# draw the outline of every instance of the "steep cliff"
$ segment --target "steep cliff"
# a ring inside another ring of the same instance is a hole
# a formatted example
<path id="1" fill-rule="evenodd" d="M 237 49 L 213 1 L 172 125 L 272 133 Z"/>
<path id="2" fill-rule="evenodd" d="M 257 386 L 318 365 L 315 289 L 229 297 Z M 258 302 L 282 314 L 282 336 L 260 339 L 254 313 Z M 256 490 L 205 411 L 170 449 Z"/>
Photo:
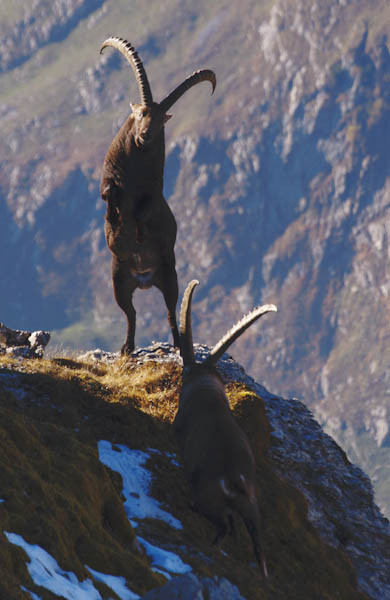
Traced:
<path id="1" fill-rule="evenodd" d="M 98 194 L 99 171 L 105 151 L 128 110 L 128 102 L 137 100 L 135 80 L 129 66 L 114 53 L 99 57 L 100 42 L 110 33 L 129 38 L 141 53 L 157 100 L 197 67 L 211 67 L 217 72 L 218 86 L 212 99 L 204 88 L 191 91 L 177 106 L 166 128 L 168 147 L 165 193 L 178 221 L 177 261 L 181 290 L 193 275 L 203 283 L 196 305 L 195 338 L 214 342 L 236 318 L 237 314 L 264 300 L 279 304 L 279 320 L 249 334 L 237 349 L 249 373 L 260 374 L 268 387 L 278 393 L 303 399 L 326 428 L 373 478 L 379 505 L 390 515 L 389 368 L 389 163 L 388 158 L 390 61 L 387 36 L 390 14 L 387 1 L 292 0 L 196 3 L 173 0 L 128 3 L 124 0 L 40 0 L 34 3 L 4 2 L 1 9 L 0 118 L 3 133 L 0 149 L 0 220 L 1 320 L 11 327 L 57 329 L 56 342 L 89 348 L 92 342 L 116 350 L 124 340 L 124 320 L 112 297 L 109 258 L 102 235 L 103 206 Z M 137 295 L 139 345 L 169 337 L 161 297 L 152 291 Z"/>
<path id="2" fill-rule="evenodd" d="M 264 526 L 264 544 L 271 577 L 266 583 L 260 579 L 250 541 L 242 524 L 237 521 L 237 536 L 224 541 L 220 550 L 210 544 L 215 532 L 206 520 L 192 510 L 188 487 L 183 474 L 170 424 L 176 411 L 181 369 L 180 358 L 168 343 L 140 349 L 133 358 L 125 361 L 99 351 L 75 358 L 56 357 L 49 361 L 0 358 L 1 433 L 0 564 L 0 595 L 8 600 L 27 598 L 50 600 L 58 597 L 87 599 L 118 598 L 123 600 L 141 598 L 148 590 L 155 589 L 153 598 L 175 598 L 172 587 L 186 590 L 185 598 L 214 598 L 251 599 L 384 599 L 390 596 L 390 527 L 374 503 L 371 485 L 364 473 L 350 463 L 336 443 L 325 434 L 302 403 L 271 395 L 226 354 L 219 363 L 234 413 L 250 440 L 256 458 L 258 490 Z M 156 591 L 172 578 L 170 592 Z M 197 346 L 197 358 L 203 356 L 208 348 Z M 180 574 L 189 576 L 173 581 Z"/>

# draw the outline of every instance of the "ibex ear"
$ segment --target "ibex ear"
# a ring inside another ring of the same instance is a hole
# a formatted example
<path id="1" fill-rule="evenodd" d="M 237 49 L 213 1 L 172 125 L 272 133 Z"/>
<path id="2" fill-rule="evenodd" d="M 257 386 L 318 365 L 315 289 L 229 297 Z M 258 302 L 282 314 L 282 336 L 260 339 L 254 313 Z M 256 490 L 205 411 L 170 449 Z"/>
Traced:
<path id="1" fill-rule="evenodd" d="M 130 102 L 129 104 L 132 111 L 133 113 L 135 110 L 137 105 Z"/>
<path id="2" fill-rule="evenodd" d="M 167 112 L 164 116 L 164 118 L 163 123 L 165 124 L 172 116 L 171 114 L 167 114 Z"/>

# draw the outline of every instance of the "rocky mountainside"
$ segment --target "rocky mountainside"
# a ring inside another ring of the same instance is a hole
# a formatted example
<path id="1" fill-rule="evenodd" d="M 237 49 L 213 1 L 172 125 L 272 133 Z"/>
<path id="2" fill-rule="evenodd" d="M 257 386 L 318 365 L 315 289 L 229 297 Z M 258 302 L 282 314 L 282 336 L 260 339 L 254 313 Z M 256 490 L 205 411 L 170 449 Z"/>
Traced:
<path id="1" fill-rule="evenodd" d="M 56 330 L 51 342 L 83 348 L 96 344 L 115 351 L 123 343 L 125 322 L 113 299 L 110 276 L 110 257 L 102 237 L 103 205 L 98 192 L 99 174 L 105 151 L 128 111 L 128 102 L 137 100 L 136 82 L 129 66 L 114 50 L 99 57 L 100 44 L 111 33 L 130 39 L 143 58 L 156 99 L 160 99 L 195 68 L 210 67 L 217 73 L 217 89 L 211 98 L 205 85 L 191 91 L 175 107 L 166 129 L 168 150 L 164 191 L 178 222 L 177 261 L 181 291 L 194 275 L 203 283 L 196 301 L 195 339 L 212 344 L 245 310 L 261 302 L 274 302 L 279 308 L 278 318 L 248 333 L 235 350 L 248 370 L 277 393 L 302 398 L 352 458 L 366 469 L 375 484 L 378 503 L 390 515 L 390 461 L 389 412 L 390 408 L 389 241 L 390 166 L 388 161 L 390 62 L 388 38 L 390 11 L 387 0 L 289 0 L 230 2 L 149 1 L 101 0 L 37 0 L 31 3 L 3 1 L 1 6 L 0 119 L 3 134 L 0 146 L 0 217 L 1 321 L 13 328 Z M 138 345 L 169 338 L 162 299 L 156 290 L 138 294 Z"/>
<path id="2" fill-rule="evenodd" d="M 132 358 L 124 360 L 98 350 L 75 358 L 57 357 L 50 360 L 13 358 L 14 350 L 0 357 L 0 478 L 1 482 L 0 505 L 0 597 L 8 600 L 103 599 L 197 600 L 276 600 L 314 598 L 321 600 L 382 600 L 390 597 L 390 527 L 373 501 L 372 485 L 366 475 L 349 461 L 339 446 L 323 431 L 303 403 L 274 396 L 248 376 L 240 365 L 225 354 L 218 364 L 234 414 L 247 435 L 256 458 L 258 492 L 263 523 L 263 541 L 270 573 L 268 582 L 261 580 L 246 530 L 236 519 L 236 538 L 227 537 L 220 548 L 212 545 L 213 527 L 193 509 L 170 424 L 177 408 L 182 360 L 168 343 L 157 344 L 137 351 Z M 209 352 L 206 346 L 196 346 L 196 355 L 199 360 Z"/>

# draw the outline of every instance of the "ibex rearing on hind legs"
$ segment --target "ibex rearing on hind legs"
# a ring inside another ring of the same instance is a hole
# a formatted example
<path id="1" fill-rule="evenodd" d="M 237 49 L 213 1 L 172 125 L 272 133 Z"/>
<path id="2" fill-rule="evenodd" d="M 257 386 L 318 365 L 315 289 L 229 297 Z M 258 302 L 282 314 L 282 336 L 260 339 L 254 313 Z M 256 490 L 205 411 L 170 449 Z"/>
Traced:
<path id="1" fill-rule="evenodd" d="M 139 104 L 130 104 L 132 111 L 113 140 L 104 160 L 100 189 L 102 198 L 106 201 L 105 233 L 108 246 L 112 254 L 112 272 L 114 292 L 117 303 L 126 315 L 128 324 L 126 340 L 122 348 L 122 354 L 130 354 L 134 349 L 136 313 L 131 299 L 136 288 L 146 289 L 154 285 L 163 293 L 168 312 L 168 319 L 175 346 L 179 346 L 180 341 L 176 318 L 176 309 L 178 289 L 174 250 L 177 229 L 175 219 L 163 196 L 163 176 L 165 157 L 164 125 L 172 116 L 166 113 L 178 99 L 191 87 L 205 80 L 210 81 L 214 92 L 216 81 L 215 74 L 210 70 L 199 70 L 185 80 L 159 103 L 154 102 L 144 67 L 135 50 L 129 42 L 117 37 L 109 37 L 102 45 L 101 52 L 108 46 L 116 48 L 130 64 L 136 76 L 141 100 Z"/>
<path id="2" fill-rule="evenodd" d="M 272 304 L 258 307 L 240 321 L 214 346 L 206 360 L 196 364 L 192 340 L 191 311 L 192 294 L 199 281 L 193 280 L 188 285 L 183 298 L 180 315 L 181 352 L 184 365 L 182 388 L 179 400 L 179 406 L 173 425 L 184 462 L 184 469 L 189 480 L 194 500 L 194 508 L 205 516 L 215 525 L 217 533 L 214 543 L 221 541 L 228 531 L 228 524 L 233 525 L 232 512 L 236 512 L 242 517 L 252 541 L 255 555 L 263 578 L 268 576 L 266 564 L 261 544 L 260 518 L 256 494 L 255 471 L 255 460 L 246 436 L 237 423 L 230 409 L 223 383 L 216 369 L 217 361 L 233 342 L 253 323 L 264 314 L 278 309 Z"/>

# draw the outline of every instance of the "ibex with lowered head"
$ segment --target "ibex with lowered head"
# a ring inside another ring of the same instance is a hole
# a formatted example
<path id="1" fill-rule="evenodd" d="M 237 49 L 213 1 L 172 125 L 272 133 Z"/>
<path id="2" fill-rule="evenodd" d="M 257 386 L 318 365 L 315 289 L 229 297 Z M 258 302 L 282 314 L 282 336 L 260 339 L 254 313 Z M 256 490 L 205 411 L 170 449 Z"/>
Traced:
<path id="1" fill-rule="evenodd" d="M 174 250 L 177 228 L 175 219 L 163 196 L 163 177 L 165 157 L 164 125 L 172 116 L 166 113 L 176 101 L 192 86 L 206 80 L 211 82 L 214 91 L 216 83 L 215 74 L 210 70 L 198 70 L 185 80 L 160 103 L 154 102 L 144 67 L 137 53 L 130 43 L 118 37 L 110 37 L 102 44 L 101 52 L 108 46 L 116 48 L 130 64 L 136 76 L 141 100 L 139 104 L 130 104 L 132 111 L 111 143 L 104 160 L 100 189 L 102 198 L 108 204 L 105 219 L 105 233 L 108 246 L 112 254 L 112 271 L 114 294 L 118 305 L 126 314 L 128 325 L 126 340 L 122 348 L 122 354 L 130 354 L 134 349 L 136 313 L 131 299 L 136 288 L 146 289 L 154 285 L 163 293 L 168 312 L 168 319 L 174 343 L 177 348 L 180 342 L 176 318 L 176 309 L 178 289 Z"/>
<path id="2" fill-rule="evenodd" d="M 192 339 L 191 312 L 192 294 L 199 281 L 193 280 L 188 285 L 183 298 L 180 315 L 180 324 L 181 352 L 184 364 L 183 377 L 178 409 L 173 425 L 184 462 L 184 469 L 189 480 L 194 499 L 194 508 L 205 516 L 215 525 L 217 533 L 214 543 L 221 541 L 228 531 L 228 523 L 233 527 L 233 512 L 237 512 L 242 518 L 251 538 L 256 558 L 263 576 L 268 577 L 266 563 L 261 544 L 260 518 L 256 494 L 255 471 L 255 460 L 247 438 L 237 423 L 230 409 L 223 382 L 216 369 L 217 361 L 233 342 L 253 323 L 264 314 L 278 309 L 272 304 L 258 307 L 238 322 L 212 349 L 209 356 L 201 363 L 196 363 Z"/>

